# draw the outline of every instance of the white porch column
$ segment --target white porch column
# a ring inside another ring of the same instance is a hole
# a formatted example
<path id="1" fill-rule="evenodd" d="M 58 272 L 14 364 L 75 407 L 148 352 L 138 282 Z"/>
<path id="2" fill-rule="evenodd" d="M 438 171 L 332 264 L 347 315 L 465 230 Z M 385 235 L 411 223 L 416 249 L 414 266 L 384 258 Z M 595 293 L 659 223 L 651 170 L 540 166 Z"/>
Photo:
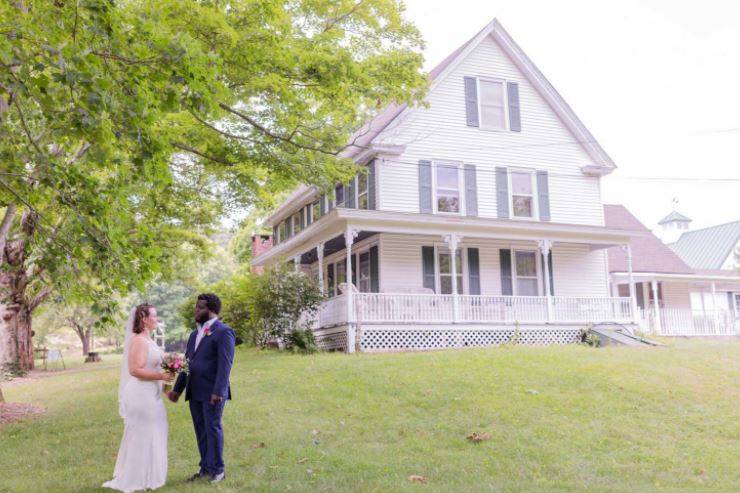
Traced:
<path id="1" fill-rule="evenodd" d="M 711 282 L 710 286 L 711 288 L 712 300 L 713 320 L 715 325 L 715 329 L 716 333 L 720 333 L 719 318 L 719 313 L 717 300 L 716 295 L 716 282 Z"/>
<path id="2" fill-rule="evenodd" d="M 319 242 L 316 248 L 317 249 L 318 265 L 318 279 L 320 286 L 320 291 L 323 296 L 325 293 L 324 279 L 323 268 L 324 246 L 324 242 Z"/>
<path id="3" fill-rule="evenodd" d="M 660 334 L 662 333 L 662 324 L 660 314 L 659 302 L 658 295 L 658 284 L 656 280 L 652 278 L 651 283 L 651 287 L 653 295 L 653 307 L 655 319 L 655 328 L 657 333 Z"/>
<path id="4" fill-rule="evenodd" d="M 447 244 L 450 252 L 450 261 L 452 285 L 453 305 L 453 322 L 457 322 L 459 318 L 459 305 L 457 283 L 457 271 L 456 252 L 458 248 L 461 237 L 453 232 L 444 236 L 444 240 Z"/>
<path id="5" fill-rule="evenodd" d="M 637 309 L 636 292 L 633 274 L 632 261 L 632 256 L 631 247 L 628 243 L 628 245 L 623 246 L 626 252 L 628 269 L 628 281 L 629 287 L 630 301 L 632 316 L 632 321 L 636 322 L 638 317 L 637 314 Z"/>
<path id="6" fill-rule="evenodd" d="M 547 313 L 547 321 L 552 322 L 552 294 L 550 288 L 550 278 L 551 274 L 549 270 L 549 262 L 548 260 L 551 252 L 552 244 L 551 240 L 544 239 L 538 241 L 539 248 L 542 255 L 543 263 L 542 267 L 544 278 Z"/>
<path id="7" fill-rule="evenodd" d="M 355 352 L 355 331 L 352 322 L 354 321 L 353 302 L 352 275 L 352 244 L 359 232 L 348 224 L 345 233 L 346 257 L 346 278 L 345 282 L 347 286 L 346 294 L 347 306 L 347 323 L 348 327 L 347 340 L 347 350 L 349 354 Z"/>

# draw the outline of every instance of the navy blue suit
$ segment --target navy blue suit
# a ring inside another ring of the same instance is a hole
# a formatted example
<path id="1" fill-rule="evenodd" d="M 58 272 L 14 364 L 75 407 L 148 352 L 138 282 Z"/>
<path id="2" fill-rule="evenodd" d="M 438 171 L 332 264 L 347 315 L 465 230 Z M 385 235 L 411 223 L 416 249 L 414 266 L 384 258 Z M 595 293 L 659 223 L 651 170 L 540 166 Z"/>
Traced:
<path id="1" fill-rule="evenodd" d="M 200 469 L 202 473 L 216 475 L 224 471 L 223 452 L 223 433 L 221 419 L 226 400 L 231 398 L 229 376 L 233 361 L 235 344 L 235 334 L 233 330 L 218 319 L 209 327 L 210 335 L 203 335 L 196 351 L 195 345 L 197 330 L 192 332 L 189 338 L 185 355 L 189 362 L 189 375 L 180 374 L 172 390 L 180 395 L 185 389 L 185 398 L 190 404 L 190 408 L 201 458 Z M 211 405 L 211 394 L 220 396 L 224 399 L 217 405 Z"/>

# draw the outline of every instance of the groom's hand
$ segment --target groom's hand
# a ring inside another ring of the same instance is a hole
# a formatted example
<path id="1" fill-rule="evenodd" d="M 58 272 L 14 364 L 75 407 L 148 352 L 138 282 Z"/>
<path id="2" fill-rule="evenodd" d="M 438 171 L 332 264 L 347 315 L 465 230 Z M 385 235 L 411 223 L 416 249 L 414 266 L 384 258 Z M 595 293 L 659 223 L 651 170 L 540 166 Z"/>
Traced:
<path id="1" fill-rule="evenodd" d="M 170 401 L 174 403 L 178 402 L 180 394 L 176 392 L 172 391 L 171 391 L 167 393 L 167 396 Z"/>
<path id="2" fill-rule="evenodd" d="M 213 394 L 211 395 L 210 404 L 212 405 L 216 405 L 221 403 L 223 399 L 223 397 L 219 395 Z"/>

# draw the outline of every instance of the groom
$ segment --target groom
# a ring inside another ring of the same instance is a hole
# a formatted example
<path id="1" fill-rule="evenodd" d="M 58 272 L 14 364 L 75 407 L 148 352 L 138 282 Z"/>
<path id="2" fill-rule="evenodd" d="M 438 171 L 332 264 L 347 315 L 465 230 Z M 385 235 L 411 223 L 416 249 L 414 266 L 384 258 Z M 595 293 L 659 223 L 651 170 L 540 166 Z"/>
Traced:
<path id="1" fill-rule="evenodd" d="M 199 294 L 195 307 L 195 320 L 198 328 L 190 334 L 185 355 L 189 362 L 189 375 L 181 373 L 168 397 L 173 402 L 177 402 L 182 391 L 186 390 L 185 400 L 189 402 L 201 459 L 199 471 L 188 480 L 208 479 L 212 483 L 222 482 L 224 476 L 222 415 L 226 399 L 231 399 L 229 376 L 233 361 L 235 344 L 235 332 L 217 318 L 221 308 L 221 302 L 216 294 Z"/>

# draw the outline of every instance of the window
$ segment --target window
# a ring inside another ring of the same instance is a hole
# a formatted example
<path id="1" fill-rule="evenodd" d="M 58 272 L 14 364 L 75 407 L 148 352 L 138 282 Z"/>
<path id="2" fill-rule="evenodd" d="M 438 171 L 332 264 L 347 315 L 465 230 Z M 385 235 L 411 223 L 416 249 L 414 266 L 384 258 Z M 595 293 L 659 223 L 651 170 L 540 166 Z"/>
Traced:
<path id="1" fill-rule="evenodd" d="M 312 222 L 314 222 L 318 220 L 321 216 L 321 213 L 320 200 L 315 201 L 310 207 L 310 212 L 312 216 Z"/>
<path id="2" fill-rule="evenodd" d="M 302 210 L 293 215 L 291 218 L 293 229 L 292 227 L 293 233 L 294 235 L 298 234 L 302 229 L 302 222 L 301 220 Z"/>
<path id="3" fill-rule="evenodd" d="M 335 263 L 336 281 L 336 295 L 342 294 L 340 290 L 340 284 L 345 283 L 346 281 L 346 260 L 342 260 Z"/>
<path id="4" fill-rule="evenodd" d="M 451 256 L 449 251 L 446 252 L 440 249 L 438 252 L 438 256 L 437 263 L 439 271 L 439 292 L 442 294 L 452 294 L 452 267 Z M 461 249 L 456 249 L 456 280 L 457 292 L 462 295 L 463 292 L 463 262 Z"/>
<path id="5" fill-rule="evenodd" d="M 288 237 L 287 232 L 287 221 L 282 221 L 284 222 L 280 223 L 279 230 L 279 234 L 280 242 L 281 242 L 285 241 Z"/>
<path id="6" fill-rule="evenodd" d="M 735 306 L 735 314 L 740 317 L 740 293 L 736 293 L 734 296 Z"/>
<path id="7" fill-rule="evenodd" d="M 535 218 L 534 183 L 534 174 L 527 171 L 510 171 L 511 187 L 511 204 L 514 217 L 523 218 Z"/>
<path id="8" fill-rule="evenodd" d="M 460 191 L 461 171 L 458 165 L 454 164 L 435 164 L 435 184 L 436 206 L 438 212 L 461 213 L 461 208 Z"/>
<path id="9" fill-rule="evenodd" d="M 515 294 L 519 296 L 537 296 L 539 292 L 538 288 L 539 284 L 538 280 L 537 271 L 536 253 L 533 251 L 515 251 L 514 260 Z"/>
<path id="10" fill-rule="evenodd" d="M 356 177 L 357 183 L 357 207 L 360 209 L 369 209 L 369 196 L 368 192 L 369 188 L 369 173 L 361 173 Z"/>
<path id="11" fill-rule="evenodd" d="M 621 297 L 629 297 L 630 295 L 629 284 L 619 284 L 618 287 L 618 296 Z"/>
<path id="12" fill-rule="evenodd" d="M 369 252 L 365 252 L 358 255 L 358 271 L 357 275 L 358 283 L 358 288 L 360 292 L 371 292 L 371 281 L 370 258 Z"/>
<path id="13" fill-rule="evenodd" d="M 327 286 L 326 293 L 328 297 L 333 297 L 335 293 L 335 284 L 334 267 L 332 263 L 327 266 L 327 274 L 326 278 Z"/>
<path id="14" fill-rule="evenodd" d="M 343 185 L 337 185 L 335 188 L 335 206 L 338 207 L 342 207 L 344 206 L 345 196 L 345 190 Z"/>
<path id="15" fill-rule="evenodd" d="M 481 117 L 481 128 L 504 130 L 506 129 L 505 101 L 505 88 L 503 82 L 483 79 L 479 79 L 479 101 L 480 108 L 479 113 Z"/>

